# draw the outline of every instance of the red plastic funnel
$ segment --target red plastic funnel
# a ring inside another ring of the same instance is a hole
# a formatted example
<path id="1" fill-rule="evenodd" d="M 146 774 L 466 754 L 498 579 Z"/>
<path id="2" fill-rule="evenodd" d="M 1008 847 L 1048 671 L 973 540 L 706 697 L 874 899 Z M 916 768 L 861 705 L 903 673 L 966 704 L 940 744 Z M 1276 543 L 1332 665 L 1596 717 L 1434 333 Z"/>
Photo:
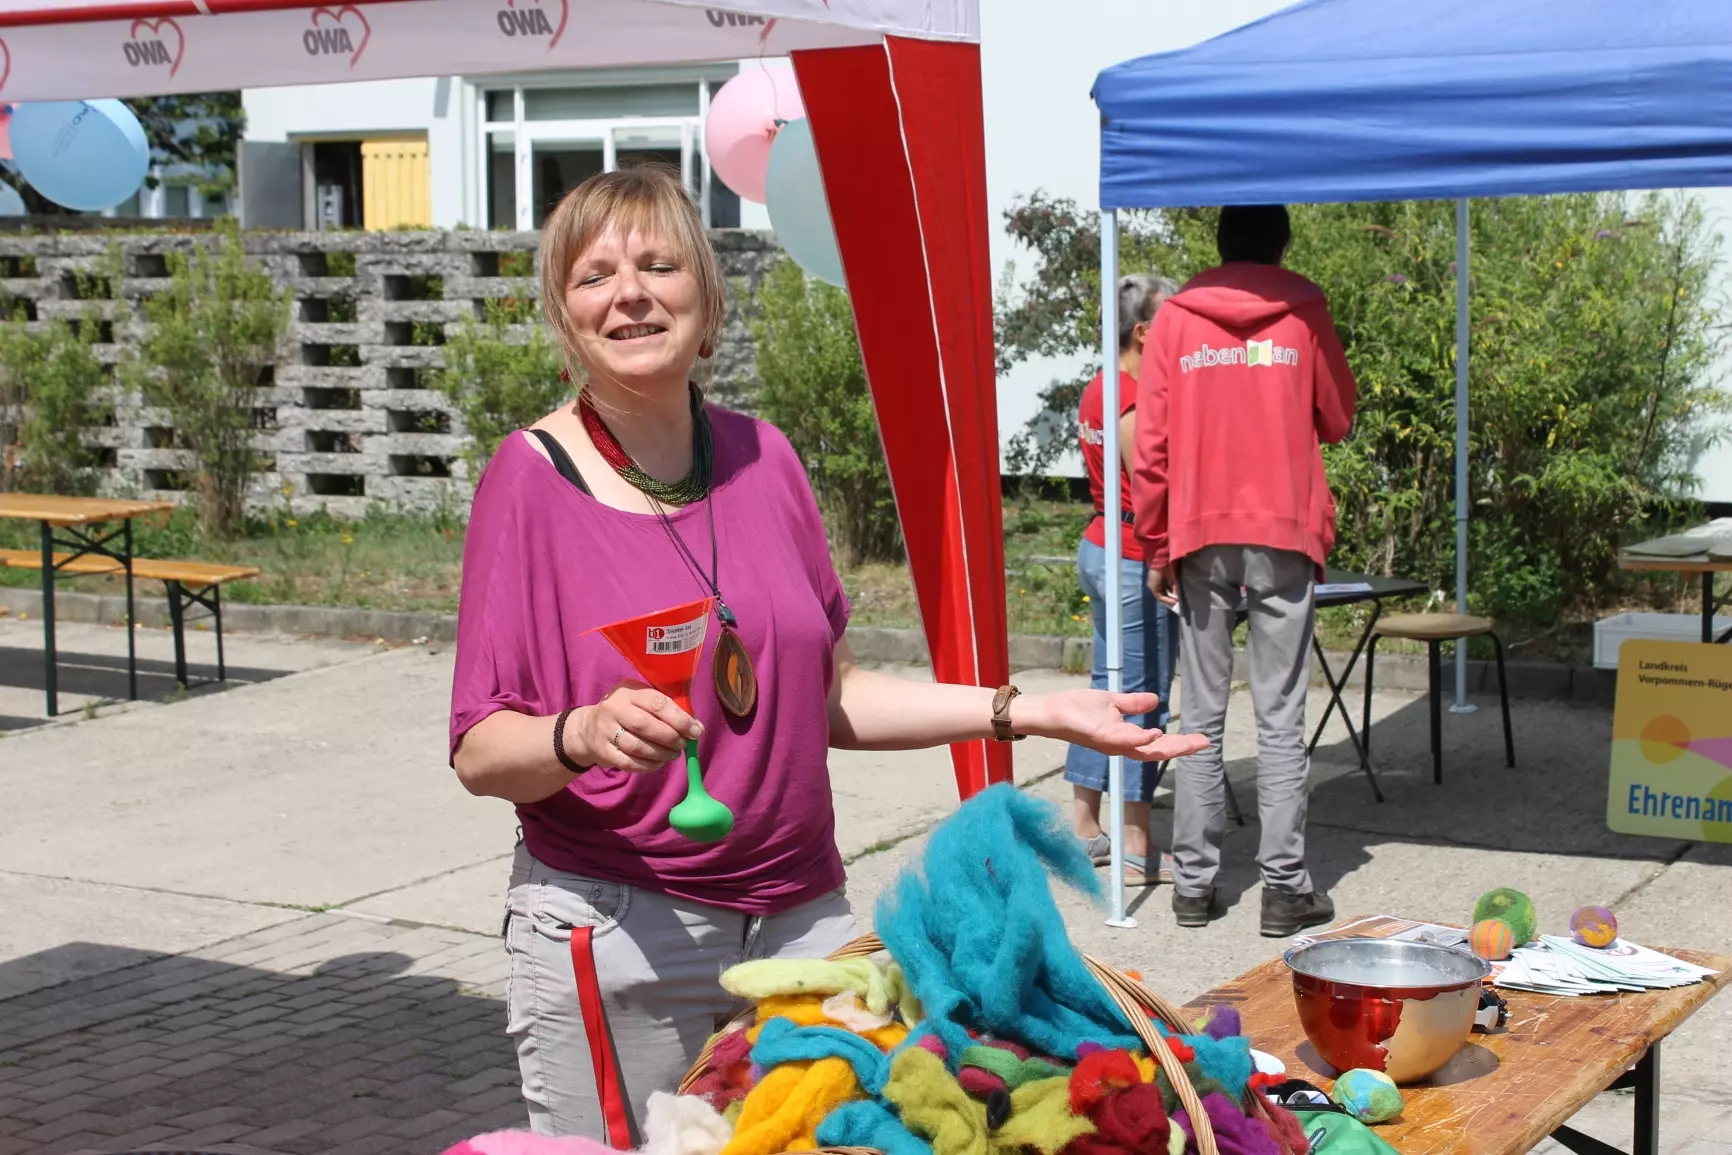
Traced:
<path id="1" fill-rule="evenodd" d="M 600 632 L 633 666 L 646 683 L 666 694 L 688 713 L 692 713 L 691 688 L 702 652 L 715 599 L 710 597 L 602 626 L 591 632 Z"/>

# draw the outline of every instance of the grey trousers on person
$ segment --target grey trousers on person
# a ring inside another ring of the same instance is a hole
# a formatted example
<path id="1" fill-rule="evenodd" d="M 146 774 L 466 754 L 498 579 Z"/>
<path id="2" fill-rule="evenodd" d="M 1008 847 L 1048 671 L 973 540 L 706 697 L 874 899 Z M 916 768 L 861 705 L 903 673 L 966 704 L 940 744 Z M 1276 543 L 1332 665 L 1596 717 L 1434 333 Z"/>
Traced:
<path id="1" fill-rule="evenodd" d="M 608 1141 L 578 995 L 570 944 L 574 927 L 590 927 L 598 982 L 619 1067 L 633 1147 L 642 1143 L 647 1099 L 655 1091 L 674 1092 L 712 1032 L 746 1007 L 720 987 L 719 975 L 734 964 L 759 958 L 823 958 L 859 934 L 845 891 L 838 890 L 779 916 L 753 917 L 635 887 L 553 870 L 518 845 L 512 870 L 505 938 L 511 966 L 507 997 L 508 1032 L 514 1037 L 531 1129 L 540 1133 Z"/>
<path id="2" fill-rule="evenodd" d="M 1226 823 L 1223 736 L 1232 678 L 1234 616 L 1243 591 L 1248 605 L 1250 690 L 1258 732 L 1259 865 L 1265 887 L 1292 893 L 1309 893 L 1313 886 L 1303 858 L 1309 766 L 1304 730 L 1309 651 L 1314 627 L 1313 562 L 1299 553 L 1252 546 L 1211 546 L 1184 557 L 1178 563 L 1181 627 L 1182 710 L 1185 733 L 1201 734 L 1211 742 L 1207 751 L 1181 759 L 1176 766 L 1173 854 L 1177 893 L 1201 897 L 1214 885 Z"/>

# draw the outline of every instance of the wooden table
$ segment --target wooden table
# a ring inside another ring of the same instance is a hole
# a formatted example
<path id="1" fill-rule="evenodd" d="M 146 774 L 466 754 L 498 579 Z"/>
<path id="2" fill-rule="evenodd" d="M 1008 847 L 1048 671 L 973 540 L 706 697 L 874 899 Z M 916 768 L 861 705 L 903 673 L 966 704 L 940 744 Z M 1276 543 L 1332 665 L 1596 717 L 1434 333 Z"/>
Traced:
<path id="1" fill-rule="evenodd" d="M 1685 533 L 1641 543 L 1619 552 L 1619 565 L 1622 569 L 1641 571 L 1663 571 L 1700 575 L 1702 590 L 1702 641 L 1725 643 L 1732 639 L 1732 627 L 1715 638 L 1714 619 L 1718 610 L 1732 604 L 1732 589 L 1723 598 L 1716 595 L 1715 580 L 1718 573 L 1732 573 L 1732 519 L 1722 519 L 1710 525 L 1696 528 Z M 1723 520 L 1727 526 L 1723 532 L 1720 528 Z M 1700 549 L 1691 549 L 1699 543 Z"/>
<path id="2" fill-rule="evenodd" d="M 81 568 L 76 564 L 87 558 L 107 558 L 118 564 L 125 575 L 127 611 L 129 697 L 137 699 L 137 671 L 134 627 L 133 550 L 132 519 L 144 514 L 173 510 L 170 502 L 0 492 L 0 517 L 39 522 L 42 557 L 42 615 L 44 626 L 46 707 L 49 718 L 58 713 L 57 654 L 55 634 L 54 581 L 60 570 Z M 99 532 L 92 527 L 118 522 L 120 527 Z"/>
<path id="3" fill-rule="evenodd" d="M 1548 1136 L 1580 1155 L 1619 1155 L 1616 1149 L 1566 1127 L 1567 1121 L 1602 1090 L 1631 1087 L 1635 1092 L 1634 1155 L 1657 1155 L 1659 1124 L 1659 1043 L 1732 979 L 1732 958 L 1688 950 L 1666 950 L 1669 955 L 1721 972 L 1699 984 L 1668 990 L 1611 996 L 1557 997 L 1496 989 L 1509 1005 L 1509 1025 L 1495 1033 L 1475 1032 L 1465 1048 L 1427 1083 L 1402 1088 L 1406 1109 L 1397 1121 L 1377 1126 L 1376 1132 L 1404 1155 L 1510 1155 L 1528 1151 Z M 1186 1004 L 1192 1010 L 1223 1002 L 1237 1007 L 1254 1046 L 1284 1061 L 1288 1077 L 1308 1080 L 1327 1090 L 1335 1074 L 1306 1039 L 1297 1015 L 1288 967 L 1277 957 Z"/>

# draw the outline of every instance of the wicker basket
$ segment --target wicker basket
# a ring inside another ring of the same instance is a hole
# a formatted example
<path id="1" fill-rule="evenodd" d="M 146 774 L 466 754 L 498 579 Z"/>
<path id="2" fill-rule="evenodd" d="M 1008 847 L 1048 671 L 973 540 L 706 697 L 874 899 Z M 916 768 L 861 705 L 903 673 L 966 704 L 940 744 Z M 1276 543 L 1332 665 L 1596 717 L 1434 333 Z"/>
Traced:
<path id="1" fill-rule="evenodd" d="M 1194 1028 L 1171 1003 L 1127 976 L 1086 955 L 1085 964 L 1132 1023 L 1134 1029 L 1170 1081 L 1192 1123 L 1200 1155 L 1220 1155 L 1208 1116 L 1180 1061 L 1173 1054 L 1162 1035 L 1150 1023 L 1151 1012 L 1177 1033 L 1192 1033 Z M 874 934 L 860 937 L 829 956 L 833 960 L 868 957 L 886 949 Z M 696 1063 L 679 1085 L 679 1093 L 683 1094 L 710 1069 L 715 1043 L 722 1037 L 719 1033 L 707 1042 Z M 869 1148 L 828 1148 L 825 1155 L 880 1155 Z M 1254 1115 L 1265 1116 L 1263 1096 L 1255 1093 L 1247 1095 Z M 752 1015 L 750 1011 L 730 1026 L 729 1030 L 749 1024 Z"/>

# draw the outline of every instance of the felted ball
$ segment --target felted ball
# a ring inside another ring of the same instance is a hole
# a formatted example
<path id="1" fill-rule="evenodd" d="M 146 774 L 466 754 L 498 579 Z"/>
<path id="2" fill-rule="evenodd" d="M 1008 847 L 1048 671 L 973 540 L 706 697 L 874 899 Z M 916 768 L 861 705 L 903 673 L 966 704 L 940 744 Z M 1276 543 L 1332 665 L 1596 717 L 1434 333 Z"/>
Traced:
<path id="1" fill-rule="evenodd" d="M 1399 1116 L 1403 1108 L 1402 1095 L 1394 1082 L 1383 1072 L 1361 1068 L 1345 1072 L 1337 1078 L 1331 1092 L 1331 1098 L 1362 1122 L 1379 1123 Z"/>
<path id="2" fill-rule="evenodd" d="M 1476 955 L 1490 961 L 1501 961 L 1510 957 L 1514 948 L 1514 936 L 1508 924 L 1498 919 L 1485 919 L 1473 924 L 1468 936 L 1469 946 Z"/>
<path id="3" fill-rule="evenodd" d="M 1573 913 L 1569 925 L 1574 939 L 1578 944 L 1592 948 L 1605 948 L 1611 946 L 1618 938 L 1618 924 L 1613 912 L 1602 906 L 1591 905 L 1581 907 Z"/>
<path id="4" fill-rule="evenodd" d="M 1537 928 L 1537 914 L 1530 898 L 1521 892 L 1508 888 L 1499 888 L 1486 893 L 1477 901 L 1470 922 L 1477 923 L 1487 919 L 1497 919 L 1509 926 L 1516 946 L 1524 945 L 1533 939 Z"/>

